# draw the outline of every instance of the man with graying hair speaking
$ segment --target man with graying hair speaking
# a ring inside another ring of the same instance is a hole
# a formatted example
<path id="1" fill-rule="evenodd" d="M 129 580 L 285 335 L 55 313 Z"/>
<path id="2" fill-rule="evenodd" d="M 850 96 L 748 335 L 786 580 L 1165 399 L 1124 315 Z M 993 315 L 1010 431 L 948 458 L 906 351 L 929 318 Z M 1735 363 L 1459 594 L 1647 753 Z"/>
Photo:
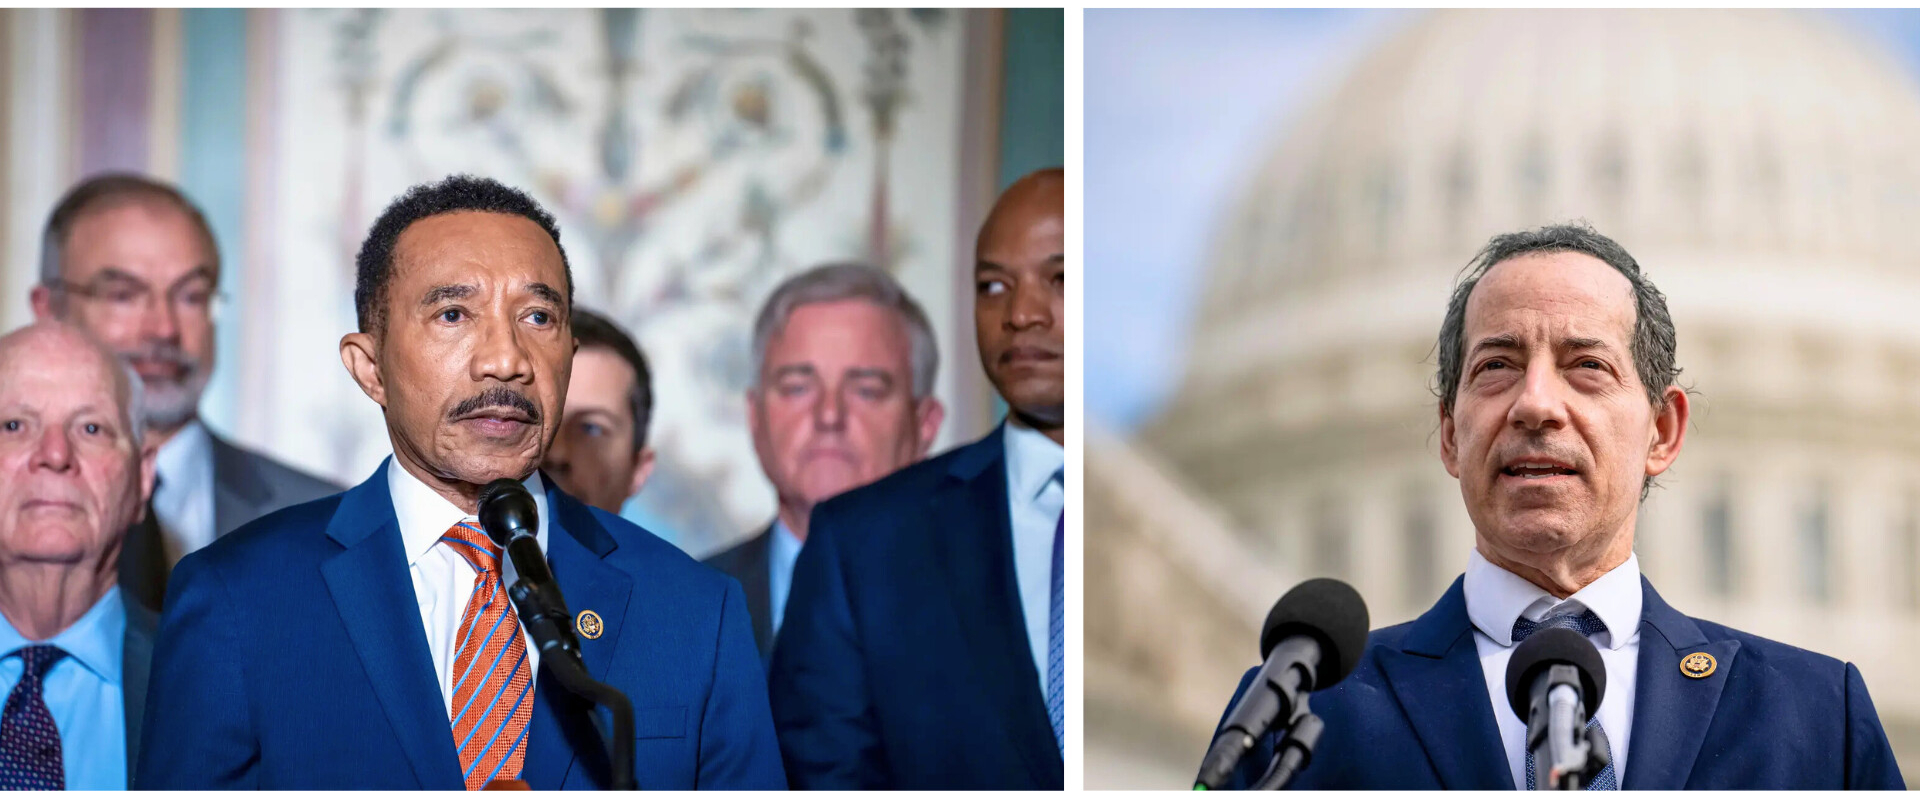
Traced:
<path id="1" fill-rule="evenodd" d="M 145 444 L 139 413 L 140 381 L 112 353 L 77 329 L 49 321 L 0 337 L 0 616 L 0 690 L 6 697 L 0 717 L 0 790 L 37 789 L 117 790 L 127 788 L 129 767 L 137 749 L 156 619 L 116 585 L 123 532 L 142 517 L 154 475 L 154 451 Z"/>
<path id="2" fill-rule="evenodd" d="M 1581 633 L 1597 648 L 1606 686 L 1592 723 L 1611 761 L 1584 777 L 1589 789 L 1901 789 L 1904 783 L 1859 671 L 1851 664 L 1684 615 L 1667 604 L 1642 574 L 1633 548 L 1638 510 L 1652 483 L 1678 459 L 1689 423 L 1689 395 L 1677 385 L 1676 334 L 1663 297 L 1621 245 L 1583 225 L 1561 225 L 1495 237 L 1476 257 L 1452 295 L 1437 343 L 1440 460 L 1458 482 L 1476 537 L 1465 572 L 1430 610 L 1413 621 L 1373 632 L 1351 676 L 1310 700 L 1326 728 L 1293 789 L 1545 789 L 1526 744 L 1527 726 L 1509 706 L 1504 675 L 1518 645 L 1539 630 L 1564 627 Z M 1271 733 L 1248 754 L 1230 785 L 1248 787 L 1272 759 L 1277 742 Z M 1249 671 L 1234 702 L 1255 676 Z"/>

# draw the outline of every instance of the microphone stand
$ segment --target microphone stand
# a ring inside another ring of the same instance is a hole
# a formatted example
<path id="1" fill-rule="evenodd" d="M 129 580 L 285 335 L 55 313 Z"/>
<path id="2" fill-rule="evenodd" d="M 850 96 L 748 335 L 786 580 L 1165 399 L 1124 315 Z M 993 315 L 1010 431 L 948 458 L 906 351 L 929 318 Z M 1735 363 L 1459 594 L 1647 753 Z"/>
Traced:
<path id="1" fill-rule="evenodd" d="M 542 663 L 561 685 L 572 693 L 608 708 L 611 713 L 611 732 L 594 717 L 594 727 L 607 747 L 611 774 L 609 788 L 616 791 L 637 790 L 634 775 L 635 731 L 632 704 L 624 694 L 614 687 L 591 677 L 578 655 L 578 644 L 572 633 L 570 616 L 558 586 L 552 583 L 533 583 L 521 576 L 508 591 L 523 625 L 542 650 Z M 543 558 L 536 552 L 531 554 L 535 558 Z"/>
<path id="2" fill-rule="evenodd" d="M 1287 733 L 1276 746 L 1274 756 L 1265 775 L 1257 781 L 1253 788 L 1257 790 L 1277 790 L 1285 788 L 1299 772 L 1310 764 L 1313 750 L 1324 728 L 1323 721 L 1308 709 L 1308 697 L 1304 694 L 1300 697 Z"/>
<path id="3" fill-rule="evenodd" d="M 1528 748 L 1534 759 L 1535 783 L 1538 790 L 1580 790 L 1610 762 L 1610 746 L 1601 727 L 1588 728 L 1583 722 L 1588 716 L 1578 690 L 1579 679 L 1574 667 L 1557 663 L 1537 678 L 1533 690 L 1533 707 L 1527 733 Z M 1555 736 L 1555 730 L 1570 735 Z"/>

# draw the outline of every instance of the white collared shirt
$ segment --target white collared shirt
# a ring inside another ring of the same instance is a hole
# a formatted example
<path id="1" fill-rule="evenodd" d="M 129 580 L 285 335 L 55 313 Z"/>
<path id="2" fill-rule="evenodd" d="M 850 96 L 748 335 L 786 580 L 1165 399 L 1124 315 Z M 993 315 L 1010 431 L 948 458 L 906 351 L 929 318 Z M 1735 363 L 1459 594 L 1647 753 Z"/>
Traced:
<path id="1" fill-rule="evenodd" d="M 1004 427 L 1010 518 L 1012 526 L 1014 565 L 1026 630 L 1044 698 L 1047 691 L 1053 538 L 1064 507 L 1064 448 L 1041 432 L 1025 426 L 1010 416 Z"/>
<path id="2" fill-rule="evenodd" d="M 387 465 L 389 487 L 431 656 L 449 718 L 451 717 L 456 639 L 465 610 L 475 586 L 476 570 L 449 544 L 440 543 L 440 538 L 459 521 L 472 518 L 405 469 L 392 458 Z M 538 515 L 537 537 L 542 553 L 546 552 L 549 528 L 547 499 L 539 471 L 535 471 L 523 483 L 534 498 Z M 505 586 L 511 586 L 518 575 L 510 559 L 502 557 L 503 584 L 499 598 L 506 601 Z M 526 643 L 530 675 L 538 676 L 539 652 L 522 629 L 521 634 Z"/>
<path id="3" fill-rule="evenodd" d="M 1515 787 L 1525 789 L 1525 722 L 1514 713 L 1506 697 L 1505 672 L 1513 651 L 1512 627 L 1521 616 L 1536 622 L 1558 615 L 1591 610 L 1608 628 L 1590 638 L 1599 650 L 1607 673 L 1604 694 L 1597 716 L 1607 735 L 1616 777 L 1624 778 L 1632 725 L 1643 596 L 1636 554 L 1563 601 L 1522 578 L 1489 562 L 1475 549 L 1470 555 L 1463 586 L 1468 614 L 1475 628 L 1474 639 Z"/>
<path id="4" fill-rule="evenodd" d="M 217 537 L 215 527 L 213 457 L 210 437 L 201 422 L 196 419 L 187 424 L 157 450 L 155 468 L 158 479 L 152 500 L 169 566 L 177 563 L 180 558 L 209 544 Z"/>

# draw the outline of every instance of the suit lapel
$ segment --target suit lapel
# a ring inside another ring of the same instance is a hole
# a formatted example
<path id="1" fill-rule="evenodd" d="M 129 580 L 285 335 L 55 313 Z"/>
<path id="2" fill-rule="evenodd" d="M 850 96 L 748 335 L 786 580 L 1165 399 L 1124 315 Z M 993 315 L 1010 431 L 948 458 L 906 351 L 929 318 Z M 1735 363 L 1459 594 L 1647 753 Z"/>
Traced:
<path id="1" fill-rule="evenodd" d="M 418 615 L 405 553 L 388 489 L 386 470 L 395 468 L 390 460 L 366 482 L 346 493 L 326 532 L 344 548 L 321 564 L 321 572 L 371 684 L 422 788 L 461 788 L 461 770 L 444 704 L 432 702 L 443 697 Z"/>
<path id="2" fill-rule="evenodd" d="M 272 495 L 271 487 L 248 462 L 248 454 L 209 431 L 208 435 L 213 461 L 215 512 L 215 536 L 222 536 L 262 515 L 262 510 L 268 506 Z"/>
<path id="3" fill-rule="evenodd" d="M 607 682 L 625 620 L 624 614 L 633 590 L 632 577 L 604 560 L 617 546 L 615 541 L 586 506 L 558 491 L 551 479 L 543 479 L 548 489 L 548 559 L 569 610 L 577 617 L 590 610 L 601 619 L 604 632 L 596 638 L 578 636 L 582 660 L 590 676 Z M 535 704 L 531 718 L 523 777 L 534 790 L 561 789 L 580 760 L 594 774 L 607 775 L 609 767 L 603 745 L 591 725 L 591 704 L 571 695 L 542 671 L 536 678 Z M 630 697 L 636 706 L 644 706 L 645 697 Z"/>
<path id="4" fill-rule="evenodd" d="M 949 579 L 945 583 L 976 674 L 988 678 L 984 683 L 999 717 L 1010 722 L 1008 733 L 1031 775 L 1039 785 L 1060 785 L 1064 772 L 1032 659 L 1015 572 L 1002 429 L 997 427 L 987 438 L 970 446 L 953 461 L 946 480 L 932 498 L 930 539 Z"/>
<path id="5" fill-rule="evenodd" d="M 122 681 L 127 760 L 130 776 L 138 763 L 138 754 L 144 715 L 144 707 L 149 681 L 154 640 L 158 620 L 156 613 L 123 592 L 122 599 L 126 615 L 126 626 L 123 636 Z"/>
<path id="6" fill-rule="evenodd" d="M 771 652 L 773 639 L 771 593 L 771 566 L 770 551 L 774 529 L 770 527 L 749 542 L 741 560 L 742 587 L 757 647 L 764 658 Z"/>
<path id="7" fill-rule="evenodd" d="M 1457 579 L 1438 604 L 1414 622 L 1401 649 L 1381 648 L 1380 666 L 1445 789 L 1513 789 L 1513 779 L 1494 717 L 1485 676 L 1474 646 L 1464 598 L 1463 579 Z"/>
<path id="8" fill-rule="evenodd" d="M 1714 718 L 1717 705 L 1739 649 L 1738 640 L 1709 641 L 1695 622 L 1666 604 L 1643 575 L 1643 612 L 1636 677 L 1633 730 L 1623 789 L 1683 789 Z M 1689 678 L 1678 668 L 1682 659 L 1696 652 L 1709 653 L 1717 663 L 1715 670 L 1705 678 Z"/>

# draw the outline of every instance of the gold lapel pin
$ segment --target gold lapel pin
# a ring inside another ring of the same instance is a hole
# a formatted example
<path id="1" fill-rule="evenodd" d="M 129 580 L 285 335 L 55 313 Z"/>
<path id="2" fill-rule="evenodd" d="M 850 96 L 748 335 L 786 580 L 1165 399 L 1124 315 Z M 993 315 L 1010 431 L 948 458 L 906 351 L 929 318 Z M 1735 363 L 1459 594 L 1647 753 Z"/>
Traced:
<path id="1" fill-rule="evenodd" d="M 604 631 L 604 625 L 600 617 L 593 610 L 584 610 L 577 615 L 576 622 L 576 629 L 584 637 L 590 639 L 597 639 Z"/>
<path id="2" fill-rule="evenodd" d="M 1684 657 L 1680 663 L 1680 669 L 1687 677 L 1697 679 L 1706 678 L 1714 673 L 1717 663 L 1713 656 L 1704 652 L 1695 652 Z"/>

